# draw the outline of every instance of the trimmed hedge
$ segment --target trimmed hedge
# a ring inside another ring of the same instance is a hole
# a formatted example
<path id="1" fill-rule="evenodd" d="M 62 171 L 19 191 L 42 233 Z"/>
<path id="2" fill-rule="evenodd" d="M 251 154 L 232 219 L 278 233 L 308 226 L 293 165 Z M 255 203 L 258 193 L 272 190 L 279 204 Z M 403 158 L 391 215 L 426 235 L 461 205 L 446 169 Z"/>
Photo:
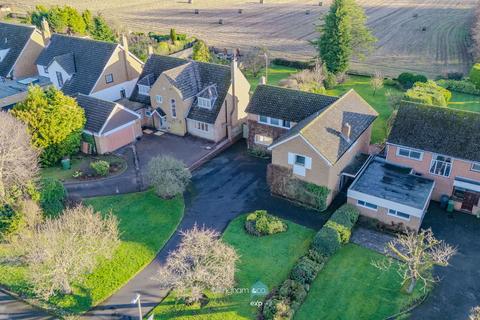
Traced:
<path id="1" fill-rule="evenodd" d="M 280 66 L 284 66 L 293 68 L 298 69 L 310 69 L 314 67 L 316 63 L 312 62 L 307 62 L 303 61 L 291 60 L 280 58 L 276 58 L 272 60 L 272 64 L 274 64 Z"/>
<path id="2" fill-rule="evenodd" d="M 474 83 L 468 80 L 447 80 L 441 79 L 443 80 L 438 80 L 436 81 L 438 85 L 444 88 L 449 90 L 467 94 L 476 95 L 480 95 L 480 87 L 478 88 L 476 87 Z"/>
<path id="3" fill-rule="evenodd" d="M 410 89 L 405 93 L 404 98 L 407 101 L 424 104 L 431 105 L 442 106 L 446 107 L 452 96 L 450 91 L 438 85 L 433 81 L 428 81 L 427 83 L 417 82 L 414 87 Z"/>
<path id="4" fill-rule="evenodd" d="M 285 319 L 292 319 L 295 313 L 304 301 L 313 282 L 327 261 L 329 257 L 339 250 L 342 244 L 349 241 L 351 230 L 358 219 L 359 213 L 357 209 L 352 205 L 346 204 L 335 211 L 327 222 L 320 230 L 314 238 L 310 250 L 305 256 L 301 257 L 291 271 L 289 279 L 285 280 L 279 288 L 273 291 L 266 300 L 261 311 L 261 318 L 268 320 Z"/>

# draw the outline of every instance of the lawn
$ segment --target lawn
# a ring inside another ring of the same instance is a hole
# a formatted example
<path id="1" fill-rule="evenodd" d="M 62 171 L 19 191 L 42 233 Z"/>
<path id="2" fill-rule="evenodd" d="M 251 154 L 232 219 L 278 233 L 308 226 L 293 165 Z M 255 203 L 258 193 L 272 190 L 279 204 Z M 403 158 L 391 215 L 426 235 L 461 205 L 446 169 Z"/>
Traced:
<path id="1" fill-rule="evenodd" d="M 306 300 L 297 313 L 295 320 L 309 320 L 314 314 L 317 319 L 327 320 L 331 319 L 354 320 L 367 320 L 384 319 L 401 311 L 412 299 L 420 297 L 423 293 L 418 287 L 411 296 L 407 295 L 400 291 L 400 277 L 397 272 L 396 267 L 384 272 L 372 266 L 371 262 L 385 257 L 373 251 L 352 244 L 348 244 L 329 260 L 326 266 L 319 274 L 312 286 Z"/>
<path id="2" fill-rule="evenodd" d="M 280 81 L 287 78 L 292 74 L 298 73 L 298 70 L 294 68 L 272 64 L 268 69 L 268 79 L 267 84 L 272 85 L 278 85 Z M 265 75 L 265 69 L 263 69 L 255 78 L 251 73 L 247 72 L 246 76 L 251 86 L 251 92 L 254 92 L 259 83 L 260 78 Z"/>
<path id="3" fill-rule="evenodd" d="M 120 223 L 121 243 L 111 260 L 101 261 L 92 274 L 88 275 L 86 281 L 81 285 L 76 286 L 74 290 L 75 294 L 71 296 L 56 296 L 50 299 L 50 304 L 55 308 L 59 307 L 68 312 L 77 313 L 84 312 L 111 295 L 153 259 L 158 250 L 162 248 L 176 229 L 183 215 L 184 203 L 181 197 L 166 201 L 157 197 L 152 191 L 90 199 L 85 202 L 103 213 L 111 212 L 118 217 Z M 25 279 L 26 269 L 19 265 L 11 264 L 0 264 L 0 283 L 15 292 L 32 297 L 31 289 Z M 6 248 L 0 245 L 0 260 L 7 255 Z"/>
<path id="4" fill-rule="evenodd" d="M 73 176 L 76 172 L 80 171 L 86 174 L 94 174 L 93 169 L 90 168 L 90 163 L 94 161 L 101 160 L 108 161 L 111 165 L 111 171 L 115 168 L 115 172 L 111 172 L 110 176 L 116 174 L 118 174 L 125 171 L 127 167 L 127 163 L 123 158 L 113 155 L 101 155 L 89 156 L 81 154 L 71 157 L 71 168 L 65 171 L 60 164 L 53 167 L 47 167 L 41 169 L 41 176 L 44 178 L 52 178 L 57 179 L 62 181 L 75 180 Z"/>
<path id="5" fill-rule="evenodd" d="M 183 304 L 179 303 L 175 305 L 175 300 L 173 295 L 168 296 L 154 311 L 156 319 L 216 319 L 220 320 L 235 319 L 255 319 L 259 308 L 249 305 L 253 301 L 263 301 L 263 297 L 251 297 L 249 292 L 254 284 L 260 281 L 270 289 L 280 284 L 287 276 L 297 259 L 305 253 L 316 231 L 288 222 L 288 232 L 263 237 L 255 237 L 247 234 L 244 230 L 244 222 L 245 216 L 241 216 L 230 223 L 223 236 L 223 240 L 232 245 L 240 256 L 240 261 L 237 266 L 236 279 L 237 283 L 235 287 L 237 292 L 226 297 L 211 296 L 209 304 L 202 308 L 197 305 L 187 307 Z"/>

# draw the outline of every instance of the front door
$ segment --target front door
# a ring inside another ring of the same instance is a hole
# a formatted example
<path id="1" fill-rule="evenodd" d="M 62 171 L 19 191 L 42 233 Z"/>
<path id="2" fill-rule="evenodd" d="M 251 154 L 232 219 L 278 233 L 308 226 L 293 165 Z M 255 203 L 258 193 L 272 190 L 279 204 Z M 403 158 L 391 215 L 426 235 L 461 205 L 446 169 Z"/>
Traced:
<path id="1" fill-rule="evenodd" d="M 464 199 L 463 200 L 461 209 L 464 210 L 471 212 L 472 212 L 474 205 L 475 207 L 478 203 L 480 198 L 480 193 L 468 191 L 466 191 L 464 195 Z"/>

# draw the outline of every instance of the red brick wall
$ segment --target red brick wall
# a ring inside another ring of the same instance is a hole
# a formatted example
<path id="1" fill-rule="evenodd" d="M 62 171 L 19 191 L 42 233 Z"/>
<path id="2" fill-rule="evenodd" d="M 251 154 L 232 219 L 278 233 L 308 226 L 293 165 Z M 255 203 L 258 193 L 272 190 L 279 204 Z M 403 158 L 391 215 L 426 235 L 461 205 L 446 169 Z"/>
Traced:
<path id="1" fill-rule="evenodd" d="M 274 140 L 284 133 L 288 131 L 288 129 L 281 128 L 262 124 L 254 120 L 248 119 L 248 128 L 249 136 L 248 134 L 247 145 L 249 149 L 253 147 L 266 149 L 268 147 L 260 144 L 255 144 L 255 135 L 258 134 L 265 136 L 270 137 Z"/>

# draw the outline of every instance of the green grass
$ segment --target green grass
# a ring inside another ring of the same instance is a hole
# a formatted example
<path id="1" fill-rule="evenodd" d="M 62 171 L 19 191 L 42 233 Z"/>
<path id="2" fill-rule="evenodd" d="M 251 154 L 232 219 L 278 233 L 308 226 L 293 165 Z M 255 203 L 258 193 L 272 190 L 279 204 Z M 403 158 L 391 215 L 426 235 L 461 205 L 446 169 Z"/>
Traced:
<path id="1" fill-rule="evenodd" d="M 71 313 L 82 313 L 111 295 L 153 259 L 158 250 L 162 248 L 176 229 L 183 215 L 184 203 L 181 197 L 166 201 L 157 197 L 152 191 L 114 196 L 93 198 L 86 201 L 87 204 L 91 205 L 97 210 L 106 213 L 110 211 L 119 218 L 121 235 L 121 243 L 111 260 L 101 261 L 92 274 L 87 276 L 85 283 L 75 286 L 74 295 L 68 296 L 55 296 L 48 301 L 53 308 L 60 308 Z M 29 296 L 32 296 L 31 288 L 25 279 L 25 267 L 18 265 L 0 264 L 0 283 L 15 292 Z M 0 260 L 8 254 L 6 247 L 0 245 Z"/>
<path id="2" fill-rule="evenodd" d="M 275 235 L 262 237 L 255 237 L 247 234 L 244 230 L 244 215 L 231 222 L 223 236 L 223 240 L 232 245 L 240 256 L 240 261 L 237 265 L 236 280 L 236 288 L 249 290 L 258 280 L 267 285 L 269 289 L 280 284 L 287 276 L 297 259 L 305 253 L 315 233 L 315 231 L 287 221 L 289 231 Z M 258 300 L 262 301 L 264 297 L 252 298 L 249 293 L 244 292 L 223 297 L 210 295 L 211 299 L 209 303 L 201 309 L 199 305 L 189 306 L 180 303 L 176 304 L 172 294 L 165 299 L 154 311 L 156 319 L 214 319 L 222 320 L 233 319 L 255 319 L 259 308 L 250 306 L 250 302 Z"/>
<path id="3" fill-rule="evenodd" d="M 280 81 L 287 78 L 292 74 L 298 73 L 298 70 L 294 68 L 272 64 L 268 69 L 268 84 L 273 85 L 278 85 Z M 246 76 L 251 86 L 251 92 L 254 92 L 259 83 L 260 78 L 266 74 L 264 68 L 255 78 L 251 73 L 247 72 Z"/>
<path id="4" fill-rule="evenodd" d="M 328 320 L 332 319 L 353 320 L 368 320 L 383 319 L 399 312 L 414 299 L 420 297 L 423 292 L 417 288 L 411 296 L 400 291 L 401 280 L 395 267 L 385 272 L 378 269 L 370 264 L 375 260 L 383 259 L 385 257 L 373 251 L 352 244 L 348 244 L 329 260 L 312 285 L 306 300 L 297 313 L 295 320 L 310 320 L 314 314 L 316 319 Z"/>
<path id="5" fill-rule="evenodd" d="M 478 96 L 467 94 L 452 91 L 452 98 L 448 106 L 451 108 L 455 109 L 471 111 L 476 112 L 480 112 L 480 96 Z"/>
<path id="6" fill-rule="evenodd" d="M 59 165 L 52 167 L 41 168 L 41 176 L 44 178 L 52 178 L 57 179 L 63 181 L 74 180 L 73 175 L 76 171 L 89 172 L 93 170 L 89 166 L 92 161 L 100 160 L 104 160 L 110 162 L 111 164 L 115 163 L 121 166 L 120 170 L 116 174 L 124 171 L 127 165 L 125 160 L 120 157 L 112 155 L 99 155 L 93 156 L 77 155 L 71 157 L 71 168 L 67 170 L 62 169 L 61 165 Z"/>

